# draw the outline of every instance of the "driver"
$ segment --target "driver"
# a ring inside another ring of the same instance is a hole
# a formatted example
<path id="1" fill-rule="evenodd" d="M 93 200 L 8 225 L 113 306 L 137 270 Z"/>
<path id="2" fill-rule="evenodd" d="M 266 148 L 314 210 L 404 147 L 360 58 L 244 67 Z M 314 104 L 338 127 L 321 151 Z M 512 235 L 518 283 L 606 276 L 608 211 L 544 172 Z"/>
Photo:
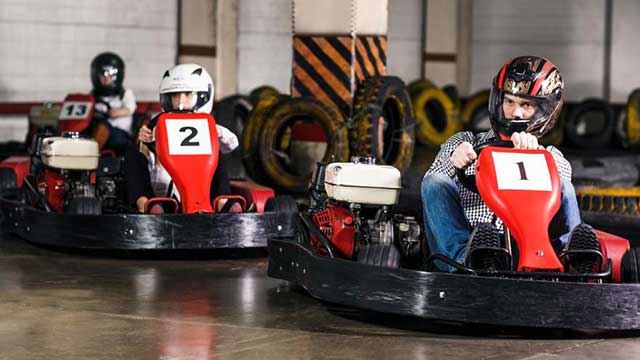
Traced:
<path id="1" fill-rule="evenodd" d="M 169 196 L 173 193 L 171 178 L 159 162 L 153 151 L 145 143 L 155 142 L 155 127 L 158 115 L 149 124 L 140 128 L 138 135 L 140 142 L 139 148 L 130 148 L 125 157 L 125 176 L 129 202 L 137 208 L 140 212 L 144 212 L 145 203 L 149 198 L 159 196 Z M 163 112 L 184 112 L 211 113 L 214 100 L 214 87 L 212 79 L 204 67 L 196 64 L 181 64 L 168 69 L 164 74 L 160 84 L 160 104 Z M 231 191 L 224 157 L 220 156 L 218 164 L 212 180 L 211 189 L 211 198 L 221 195 L 230 195 Z M 220 152 L 225 154 L 234 150 L 239 144 L 237 136 L 228 129 L 220 125 L 216 125 L 218 135 L 220 143 Z M 230 203 L 226 211 L 237 212 L 242 211 L 239 203 Z M 225 205 L 226 199 L 222 199 L 216 205 L 217 211 L 221 211 Z M 153 213 L 163 213 L 162 207 L 158 205 L 149 210 Z"/>
<path id="2" fill-rule="evenodd" d="M 111 52 L 105 52 L 96 56 L 91 63 L 91 78 L 93 86 L 92 94 L 96 100 L 94 119 L 92 126 L 92 137 L 98 142 L 100 149 L 109 149 L 121 154 L 124 152 L 129 142 L 132 118 L 136 108 L 136 101 L 132 90 L 123 88 L 124 72 L 125 68 L 123 60 L 116 54 Z"/>
<path id="3" fill-rule="evenodd" d="M 555 126 L 563 104 L 563 80 L 556 66 L 547 59 L 535 56 L 523 56 L 507 61 L 494 78 L 489 103 L 489 111 L 492 130 L 476 134 L 468 131 L 455 134 L 444 143 L 424 178 L 421 187 L 427 241 L 432 254 L 440 253 L 462 264 L 465 258 L 467 243 L 474 228 L 481 223 L 493 223 L 500 233 L 504 233 L 504 225 L 489 209 L 479 195 L 462 186 L 455 173 L 457 169 L 463 169 L 468 176 L 474 174 L 473 162 L 479 157 L 474 150 L 474 146 L 498 140 L 511 140 L 515 149 L 545 149 L 551 153 L 556 163 L 561 181 L 561 206 L 550 226 L 550 237 L 557 252 L 567 245 L 570 233 L 581 221 L 574 188 L 571 182 L 571 166 L 558 149 L 552 146 L 544 147 L 538 144 L 538 139 Z M 443 271 L 448 268 L 437 260 L 437 264 Z"/>

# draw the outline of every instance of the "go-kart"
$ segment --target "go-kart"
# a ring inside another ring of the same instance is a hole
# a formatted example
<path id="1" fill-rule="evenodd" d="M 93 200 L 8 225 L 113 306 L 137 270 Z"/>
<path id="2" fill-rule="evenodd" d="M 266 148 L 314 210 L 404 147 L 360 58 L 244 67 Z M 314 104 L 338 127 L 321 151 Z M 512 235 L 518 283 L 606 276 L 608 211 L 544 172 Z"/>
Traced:
<path id="1" fill-rule="evenodd" d="M 269 239 L 269 276 L 300 284 L 310 295 L 325 301 L 374 311 L 439 320 L 507 326 L 583 329 L 640 329 L 640 296 L 638 250 L 630 247 L 627 240 L 611 234 L 593 231 L 583 225 L 572 233 L 567 250 L 558 254 L 551 245 L 548 234 L 549 224 L 560 205 L 560 181 L 553 157 L 546 150 L 517 150 L 488 145 L 480 153 L 475 166 L 475 183 L 485 203 L 505 224 L 504 240 L 491 224 L 480 224 L 471 234 L 464 263 L 459 263 L 440 254 L 429 254 L 421 225 L 411 216 L 394 212 L 400 186 L 400 174 L 396 169 L 371 164 L 337 163 L 319 165 L 312 181 L 310 210 L 299 214 L 298 232 L 295 237 Z M 443 272 L 434 265 L 439 261 L 453 268 L 454 272 Z M 511 248 L 511 235 L 518 252 Z"/>
<path id="2" fill-rule="evenodd" d="M 32 157 L 27 164 L 28 174 L 17 170 L 25 167 L 14 166 L 8 176 L 17 179 L 16 186 L 2 190 L 0 198 L 4 229 L 37 244 L 76 249 L 193 249 L 266 247 L 267 237 L 294 233 L 294 223 L 297 206 L 291 197 L 275 197 L 272 189 L 244 181 L 234 181 L 230 184 L 234 195 L 226 197 L 227 202 L 241 203 L 242 213 L 223 213 L 209 201 L 209 187 L 218 162 L 218 139 L 214 118 L 207 114 L 184 114 L 164 113 L 158 119 L 156 151 L 159 160 L 171 177 L 179 195 L 179 201 L 174 198 L 152 198 L 147 203 L 147 210 L 155 204 L 161 204 L 168 211 L 163 214 L 138 213 L 125 206 L 123 183 L 119 159 L 111 156 L 100 156 L 95 140 L 81 138 L 74 131 L 61 136 L 39 135 L 34 142 Z M 0 171 L 0 178 L 6 176 Z"/>

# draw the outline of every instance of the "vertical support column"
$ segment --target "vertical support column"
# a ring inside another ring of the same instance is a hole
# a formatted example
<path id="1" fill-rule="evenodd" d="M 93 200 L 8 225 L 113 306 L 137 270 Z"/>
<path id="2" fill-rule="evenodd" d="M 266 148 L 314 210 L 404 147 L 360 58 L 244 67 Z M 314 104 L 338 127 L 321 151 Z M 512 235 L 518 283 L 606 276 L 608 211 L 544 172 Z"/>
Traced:
<path id="1" fill-rule="evenodd" d="M 293 65 L 291 87 L 291 92 L 294 97 L 305 96 L 312 96 L 336 107 L 347 117 L 351 116 L 352 101 L 358 83 L 369 77 L 386 75 L 387 0 L 329 0 L 321 2 L 314 0 L 293 0 L 292 12 L 293 18 Z"/>
<path id="2" fill-rule="evenodd" d="M 237 64 L 238 60 L 238 4 L 236 0 L 217 0 L 217 27 L 216 36 L 217 50 L 216 75 L 217 84 L 216 97 L 219 99 L 225 96 L 237 93 L 238 83 L 237 78 L 238 68 Z"/>

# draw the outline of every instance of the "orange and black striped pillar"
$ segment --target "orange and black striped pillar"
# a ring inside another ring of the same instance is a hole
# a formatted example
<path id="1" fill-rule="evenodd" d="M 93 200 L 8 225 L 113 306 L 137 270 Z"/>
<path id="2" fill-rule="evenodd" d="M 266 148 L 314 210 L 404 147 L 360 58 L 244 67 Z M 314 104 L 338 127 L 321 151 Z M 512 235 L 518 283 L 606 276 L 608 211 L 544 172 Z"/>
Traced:
<path id="1" fill-rule="evenodd" d="M 312 96 L 339 109 L 346 118 L 351 117 L 352 100 L 358 84 L 366 78 L 386 75 L 387 34 L 387 0 L 302 0 L 293 0 L 292 8 L 293 16 L 293 69 L 291 85 L 292 96 Z"/>

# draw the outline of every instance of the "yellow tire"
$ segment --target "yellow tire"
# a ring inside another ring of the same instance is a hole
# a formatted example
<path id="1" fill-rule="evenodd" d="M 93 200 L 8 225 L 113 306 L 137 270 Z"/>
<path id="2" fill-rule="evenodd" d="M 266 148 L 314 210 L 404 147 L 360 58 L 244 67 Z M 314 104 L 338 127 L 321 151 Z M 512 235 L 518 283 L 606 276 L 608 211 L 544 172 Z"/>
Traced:
<path id="1" fill-rule="evenodd" d="M 411 99 L 417 121 L 416 138 L 421 144 L 432 146 L 439 146 L 455 133 L 459 132 L 462 128 L 460 117 L 460 108 L 445 92 L 428 81 L 424 81 L 413 86 L 411 90 Z"/>

